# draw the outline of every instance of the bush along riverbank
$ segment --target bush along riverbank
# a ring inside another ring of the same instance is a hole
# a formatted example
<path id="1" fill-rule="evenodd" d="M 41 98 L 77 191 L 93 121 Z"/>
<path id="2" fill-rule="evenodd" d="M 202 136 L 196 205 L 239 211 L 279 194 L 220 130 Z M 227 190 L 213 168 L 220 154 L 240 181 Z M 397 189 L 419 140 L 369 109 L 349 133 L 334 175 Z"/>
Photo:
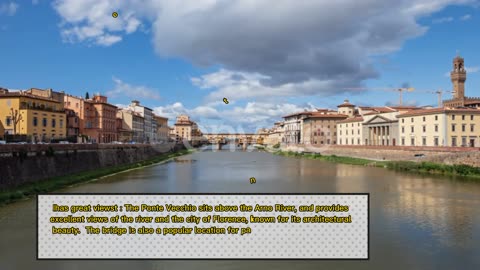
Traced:
<path id="1" fill-rule="evenodd" d="M 352 165 L 360 165 L 386 168 L 397 171 L 411 172 L 418 173 L 437 174 L 451 176 L 459 176 L 473 178 L 480 178 L 480 168 L 466 165 L 450 165 L 427 162 L 401 161 L 377 161 L 366 159 L 349 157 L 330 155 L 322 155 L 319 153 L 302 153 L 290 151 L 280 151 L 271 152 L 277 155 L 289 157 L 305 158 Z"/>
<path id="2" fill-rule="evenodd" d="M 130 164 L 119 166 L 104 168 L 93 171 L 89 171 L 77 174 L 51 178 L 51 179 L 23 185 L 4 191 L 0 191 L 0 205 L 4 205 L 10 203 L 28 198 L 36 194 L 48 192 L 68 187 L 72 185 L 96 179 L 102 177 L 125 171 L 139 168 L 156 164 L 167 161 L 176 157 L 194 152 L 194 150 L 181 150 L 173 153 L 164 153 L 154 158 Z"/>

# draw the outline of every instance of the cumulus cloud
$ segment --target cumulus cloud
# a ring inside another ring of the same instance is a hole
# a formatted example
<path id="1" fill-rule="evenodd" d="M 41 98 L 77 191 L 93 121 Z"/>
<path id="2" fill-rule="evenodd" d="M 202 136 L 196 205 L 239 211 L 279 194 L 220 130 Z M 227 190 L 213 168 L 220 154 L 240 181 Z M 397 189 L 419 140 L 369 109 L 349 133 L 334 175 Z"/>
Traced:
<path id="1" fill-rule="evenodd" d="M 359 83 L 349 78 L 340 78 L 336 80 L 331 79 L 327 80 L 310 79 L 306 81 L 287 83 L 276 85 L 265 84 L 262 82 L 271 78 L 257 73 L 236 72 L 230 70 L 220 69 L 219 71 L 204 75 L 204 76 L 192 78 L 192 83 L 202 89 L 214 89 L 206 96 L 206 102 L 210 104 L 217 102 L 227 96 L 229 101 L 234 102 L 241 99 L 252 98 L 262 99 L 266 98 L 270 99 L 274 97 L 303 96 L 311 96 L 316 95 L 324 97 L 350 91 L 346 88 Z"/>
<path id="2" fill-rule="evenodd" d="M 0 4 L 0 15 L 4 14 L 8 16 L 14 16 L 17 11 L 19 7 L 19 5 L 15 2 L 7 2 L 9 3 L 4 3 Z"/>
<path id="3" fill-rule="evenodd" d="M 119 79 L 113 76 L 113 80 L 115 84 L 114 89 L 107 91 L 106 95 L 113 98 L 118 97 L 127 97 L 137 99 L 145 98 L 146 99 L 152 99 L 156 100 L 160 99 L 160 95 L 158 94 L 158 90 L 149 87 L 138 85 L 133 85 L 126 83 Z"/>
<path id="4" fill-rule="evenodd" d="M 53 6 L 62 19 L 61 30 L 65 39 L 72 42 L 84 41 L 106 46 L 119 42 L 124 35 L 138 30 L 143 25 L 150 25 L 155 52 L 162 57 L 180 57 L 200 66 L 223 66 L 222 70 L 191 80 L 206 89 L 217 88 L 216 92 L 211 93 L 208 99 L 223 98 L 223 94 L 231 94 L 238 98 L 246 98 L 266 96 L 303 95 L 317 94 L 325 96 L 341 93 L 344 86 L 356 87 L 364 80 L 379 77 L 371 58 L 373 56 L 383 55 L 396 51 L 408 40 L 424 34 L 429 28 L 416 23 L 419 18 L 432 15 L 449 5 L 474 3 L 474 0 L 412 0 L 392 1 L 376 0 L 360 1 L 356 0 L 334 1 L 304 1 L 286 0 L 282 1 L 260 0 L 255 1 L 235 0 L 230 1 L 198 0 L 173 1 L 167 0 L 112 0 L 98 1 L 56 0 Z M 116 20 L 110 16 L 114 10 L 120 14 Z"/>
<path id="5" fill-rule="evenodd" d="M 141 24 L 140 20 L 135 17 L 135 10 L 128 10 L 128 6 L 138 1 L 118 1 L 110 0 L 106 1 L 86 0 L 81 1 L 71 0 L 58 0 L 53 3 L 53 7 L 62 18 L 61 27 L 61 34 L 64 41 L 73 43 L 78 42 L 86 42 L 104 46 L 110 46 L 122 40 L 122 33 L 129 34 L 135 32 Z M 111 16 L 114 11 L 120 14 L 116 19 Z M 120 9 L 124 9 L 123 13 Z M 137 3 L 139 6 L 141 3 Z"/>
<path id="6" fill-rule="evenodd" d="M 176 117 L 181 114 L 191 115 L 192 119 L 202 124 L 203 132 L 219 132 L 223 131 L 236 132 L 240 130 L 247 132 L 253 132 L 263 127 L 271 126 L 274 121 L 282 120 L 282 117 L 293 112 L 299 112 L 308 109 L 313 109 L 311 105 L 305 107 L 293 104 L 284 103 L 284 104 L 265 103 L 249 102 L 243 106 L 236 106 L 227 108 L 223 110 L 218 110 L 212 107 L 201 106 L 190 109 L 186 108 L 182 103 L 178 102 L 164 106 L 155 107 L 154 112 L 159 115 L 169 118 L 172 124 Z"/>

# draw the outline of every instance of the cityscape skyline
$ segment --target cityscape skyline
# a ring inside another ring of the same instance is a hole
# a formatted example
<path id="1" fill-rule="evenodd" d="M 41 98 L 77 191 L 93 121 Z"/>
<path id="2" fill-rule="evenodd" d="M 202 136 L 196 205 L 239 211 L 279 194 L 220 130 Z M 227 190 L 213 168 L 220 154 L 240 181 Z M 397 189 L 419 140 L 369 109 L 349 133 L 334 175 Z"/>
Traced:
<path id="1" fill-rule="evenodd" d="M 5 64 L 0 67 L 0 86 L 11 89 L 50 88 L 83 97 L 86 92 L 105 94 L 113 105 L 127 105 L 135 99 L 152 108 L 157 115 L 168 117 L 172 121 L 180 114 L 188 114 L 206 130 L 214 131 L 226 126 L 252 133 L 261 127 L 269 127 L 289 113 L 316 108 L 334 108 L 346 98 L 356 105 L 374 106 L 397 105 L 398 93 L 391 91 L 349 91 L 345 88 L 412 87 L 419 90 L 404 95 L 405 105 L 437 105 L 437 95 L 420 91 L 451 90 L 451 79 L 444 75 L 451 71 L 451 60 L 458 50 L 465 61 L 468 77 L 466 88 L 466 96 L 478 96 L 480 56 L 474 52 L 479 40 L 475 33 L 478 17 L 478 1 L 431 1 L 422 6 L 420 1 L 406 1 L 387 7 L 376 1 L 356 7 L 370 11 L 360 29 L 356 29 L 355 22 L 347 17 L 359 11 L 349 10 L 353 2 L 342 5 L 309 3 L 292 7 L 292 2 L 286 2 L 278 7 L 270 7 L 267 2 L 259 1 L 251 6 L 234 1 L 222 4 L 210 1 L 198 1 L 187 8 L 163 1 L 146 1 L 143 6 L 131 1 L 102 1 L 98 5 L 91 1 L 40 1 L 10 1 L 0 4 L 0 35 L 5 42 L 0 57 Z M 286 20 L 277 12 L 282 8 L 291 8 L 291 16 L 302 17 L 306 20 Z M 345 10 L 342 18 L 334 18 L 327 13 L 322 20 L 315 18 L 328 9 L 335 11 Z M 205 19 L 219 8 L 226 10 L 216 21 Z M 396 12 L 402 12 L 395 19 L 388 15 Z M 340 19 L 344 19 L 344 26 L 335 25 Z M 112 11 L 118 12 L 118 18 L 111 18 Z M 225 33 L 226 27 L 230 27 L 232 34 Z M 246 17 L 252 22 L 242 24 Z M 263 27 L 257 27 L 263 19 Z M 222 102 L 227 97 L 229 104 Z M 286 21 L 279 27 L 279 21 Z M 198 35 L 189 35 L 193 31 Z"/>

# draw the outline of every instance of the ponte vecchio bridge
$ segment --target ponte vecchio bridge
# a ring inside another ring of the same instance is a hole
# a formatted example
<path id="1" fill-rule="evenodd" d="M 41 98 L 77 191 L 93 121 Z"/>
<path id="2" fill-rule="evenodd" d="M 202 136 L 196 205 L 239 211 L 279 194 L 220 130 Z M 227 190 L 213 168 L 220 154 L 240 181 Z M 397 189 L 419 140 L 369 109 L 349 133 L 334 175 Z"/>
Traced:
<path id="1" fill-rule="evenodd" d="M 247 145 L 255 144 L 262 144 L 264 139 L 262 135 L 251 133 L 208 133 L 203 135 L 208 141 L 211 144 L 219 145 L 230 144 L 242 145 L 245 149 Z"/>

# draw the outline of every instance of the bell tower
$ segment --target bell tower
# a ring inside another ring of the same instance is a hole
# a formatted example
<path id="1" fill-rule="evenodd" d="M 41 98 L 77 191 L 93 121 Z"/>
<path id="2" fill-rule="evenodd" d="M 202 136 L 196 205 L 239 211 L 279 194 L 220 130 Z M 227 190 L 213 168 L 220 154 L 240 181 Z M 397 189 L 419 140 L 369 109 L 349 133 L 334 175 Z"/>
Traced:
<path id="1" fill-rule="evenodd" d="M 466 79 L 466 71 L 464 65 L 464 59 L 457 54 L 453 61 L 453 69 L 451 72 L 451 80 L 453 84 L 454 98 L 455 99 L 463 99 L 465 96 L 465 89 L 464 87 Z"/>

